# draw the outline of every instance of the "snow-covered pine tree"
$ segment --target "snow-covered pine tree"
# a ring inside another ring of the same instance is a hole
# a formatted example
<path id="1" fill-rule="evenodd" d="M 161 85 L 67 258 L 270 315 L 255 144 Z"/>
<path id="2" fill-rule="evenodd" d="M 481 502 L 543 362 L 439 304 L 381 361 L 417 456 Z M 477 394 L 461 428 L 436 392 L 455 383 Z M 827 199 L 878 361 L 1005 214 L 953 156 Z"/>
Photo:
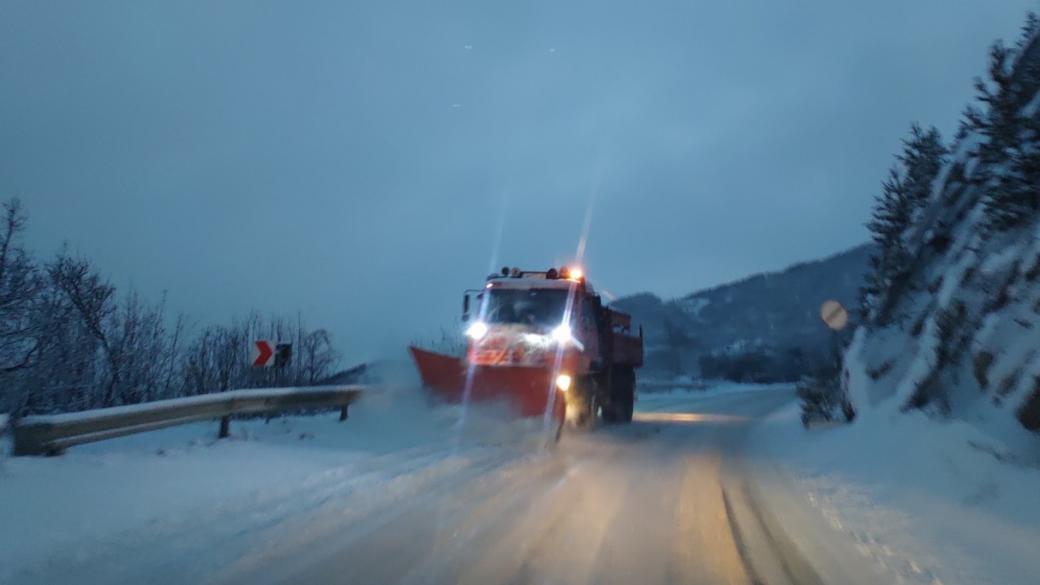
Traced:
<path id="1" fill-rule="evenodd" d="M 898 163 L 889 171 L 889 175 L 882 185 L 882 192 L 877 199 L 871 221 L 867 224 L 878 249 L 871 261 L 872 272 L 868 275 L 861 296 L 861 307 L 865 320 L 882 324 L 887 320 L 893 304 L 906 284 L 915 252 L 909 249 L 909 232 L 929 198 L 933 183 L 946 158 L 947 150 L 937 129 L 932 126 L 926 130 L 917 124 L 913 124 L 908 138 L 904 139 L 902 151 L 896 156 Z"/>
<path id="2" fill-rule="evenodd" d="M 880 277 L 880 253 L 873 253 L 869 260 L 869 269 L 864 277 L 863 285 L 860 287 L 858 299 L 860 321 L 869 326 L 872 322 L 876 304 L 883 288 L 883 284 Z"/>
<path id="3" fill-rule="evenodd" d="M 986 229 L 991 232 L 1001 232 L 1017 227 L 1036 214 L 1040 207 L 1040 167 L 1037 124 L 1023 109 L 1034 92 L 1038 81 L 1036 72 L 1028 69 L 1013 73 L 1014 52 L 997 43 L 990 50 L 989 82 L 976 79 L 978 98 L 985 110 L 969 110 L 970 122 L 983 139 L 979 147 L 980 172 L 977 178 L 985 193 Z"/>
<path id="4" fill-rule="evenodd" d="M 884 296 L 907 267 L 908 259 L 903 237 L 909 225 L 913 207 L 913 203 L 907 193 L 899 167 L 893 167 L 889 172 L 889 176 L 882 184 L 882 193 L 878 196 L 871 221 L 866 224 L 877 247 L 877 251 L 871 261 L 873 272 L 869 275 L 865 303 L 872 306 L 875 300 Z"/>
<path id="5" fill-rule="evenodd" d="M 1022 28 L 1020 36 L 1016 44 L 1016 50 L 1020 52 L 1027 46 L 1040 29 L 1040 19 L 1035 12 L 1029 11 L 1026 16 L 1026 20 Z"/>
<path id="6" fill-rule="evenodd" d="M 933 183 L 945 161 L 948 152 L 942 140 L 940 132 L 933 126 L 925 130 L 916 123 L 911 126 L 910 136 L 903 140 L 903 150 L 897 157 L 904 168 L 904 189 L 912 207 L 910 221 L 911 223 L 917 219 L 916 215 L 925 205 L 931 193 Z"/>

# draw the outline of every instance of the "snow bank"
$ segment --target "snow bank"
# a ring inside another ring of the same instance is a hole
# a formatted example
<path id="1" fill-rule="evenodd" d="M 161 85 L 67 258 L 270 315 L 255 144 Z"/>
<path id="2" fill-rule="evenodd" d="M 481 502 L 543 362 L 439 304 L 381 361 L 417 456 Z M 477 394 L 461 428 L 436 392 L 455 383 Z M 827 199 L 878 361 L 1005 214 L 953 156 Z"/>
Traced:
<path id="1" fill-rule="evenodd" d="M 1018 458 L 1008 444 L 961 420 L 936 421 L 919 412 L 879 416 L 871 423 L 803 431 L 796 405 L 777 411 L 751 434 L 751 458 L 771 461 L 800 496 L 804 505 L 818 512 L 834 539 L 843 540 L 884 575 L 886 582 L 956 585 L 1030 585 L 1040 573 L 1040 556 L 1035 553 L 1040 539 L 1040 508 L 1036 505 L 1040 487 L 1040 468 Z"/>

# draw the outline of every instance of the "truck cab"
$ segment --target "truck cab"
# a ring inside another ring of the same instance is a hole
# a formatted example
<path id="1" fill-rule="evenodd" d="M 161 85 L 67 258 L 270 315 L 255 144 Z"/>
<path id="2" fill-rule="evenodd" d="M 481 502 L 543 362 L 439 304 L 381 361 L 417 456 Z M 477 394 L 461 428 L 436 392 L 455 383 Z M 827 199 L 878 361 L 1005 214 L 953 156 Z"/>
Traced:
<path id="1" fill-rule="evenodd" d="M 632 335 L 630 316 L 607 308 L 580 270 L 563 268 L 537 272 L 503 269 L 502 273 L 489 276 L 483 289 L 468 292 L 463 304 L 467 346 L 465 365 L 471 368 L 541 368 L 551 373 L 552 384 L 562 393 L 567 406 L 567 418 L 579 425 L 586 424 L 599 413 L 607 423 L 631 421 L 635 386 L 634 369 L 642 364 L 642 334 Z"/>

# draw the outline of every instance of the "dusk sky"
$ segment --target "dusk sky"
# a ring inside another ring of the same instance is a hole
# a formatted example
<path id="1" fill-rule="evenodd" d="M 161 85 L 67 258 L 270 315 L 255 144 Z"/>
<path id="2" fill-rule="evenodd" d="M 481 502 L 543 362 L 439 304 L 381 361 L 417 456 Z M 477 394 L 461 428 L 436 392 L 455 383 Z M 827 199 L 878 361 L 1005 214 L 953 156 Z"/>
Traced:
<path id="1" fill-rule="evenodd" d="M 225 322 L 254 308 L 330 328 L 347 364 L 368 359 L 457 323 L 463 289 L 478 286 L 492 265 L 545 269 L 574 258 L 586 223 L 589 227 L 585 261 L 594 283 L 616 296 L 647 290 L 668 297 L 837 252 L 865 241 L 870 203 L 912 121 L 937 125 L 949 139 L 985 65 L 987 46 L 999 37 L 1012 42 L 1034 0 L 946 0 L 667 2 L 555 1 L 471 2 L 53 2 L 0 0 L 0 197 L 20 197 L 30 216 L 28 245 L 43 258 L 64 244 L 91 258 L 121 289 L 133 285 L 155 300 L 167 290 L 169 307 L 198 323 Z"/>

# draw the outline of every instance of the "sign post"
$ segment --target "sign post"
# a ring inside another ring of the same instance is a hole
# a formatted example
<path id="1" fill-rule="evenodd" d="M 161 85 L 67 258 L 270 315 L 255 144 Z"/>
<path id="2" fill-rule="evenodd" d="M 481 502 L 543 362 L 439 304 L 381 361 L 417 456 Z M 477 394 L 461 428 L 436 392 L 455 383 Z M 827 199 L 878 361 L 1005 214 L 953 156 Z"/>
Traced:
<path id="1" fill-rule="evenodd" d="M 292 359 L 292 343 L 276 343 L 273 364 L 275 368 L 280 369 L 290 366 Z"/>
<path id="2" fill-rule="evenodd" d="M 849 382 L 848 373 L 843 364 L 844 358 L 842 349 L 841 332 L 849 325 L 849 315 L 847 309 L 839 302 L 835 300 L 827 300 L 821 305 L 820 314 L 822 320 L 832 332 L 832 340 L 835 363 L 837 367 L 841 396 L 841 408 L 847 422 L 854 420 L 856 412 L 848 397 L 848 386 Z M 808 424 L 803 414 L 803 423 L 808 429 Z"/>

